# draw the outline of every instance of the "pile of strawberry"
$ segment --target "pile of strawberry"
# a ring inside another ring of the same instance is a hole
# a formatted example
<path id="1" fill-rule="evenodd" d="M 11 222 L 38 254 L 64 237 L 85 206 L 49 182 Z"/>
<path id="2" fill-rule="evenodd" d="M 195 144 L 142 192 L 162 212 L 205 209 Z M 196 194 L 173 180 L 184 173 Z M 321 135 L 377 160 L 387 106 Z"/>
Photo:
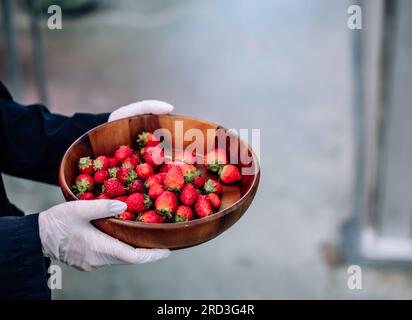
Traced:
<path id="1" fill-rule="evenodd" d="M 174 161 L 165 161 L 163 149 L 159 147 L 160 141 L 156 140 L 151 132 L 143 132 L 138 139 L 138 150 L 133 150 L 130 146 L 119 146 L 112 157 L 102 155 L 93 160 L 89 157 L 80 158 L 78 165 L 79 173 L 75 180 L 73 191 L 80 200 L 105 199 L 114 199 L 127 203 L 127 210 L 118 216 L 119 219 L 152 223 L 182 222 L 211 215 L 221 207 L 222 183 L 229 184 L 235 183 L 241 179 L 241 175 L 237 166 L 228 164 L 226 153 L 223 149 L 215 149 L 206 156 L 207 169 L 217 174 L 220 179 L 210 179 L 206 181 L 199 170 L 193 164 L 197 157 L 193 154 L 182 153 L 181 158 Z"/>

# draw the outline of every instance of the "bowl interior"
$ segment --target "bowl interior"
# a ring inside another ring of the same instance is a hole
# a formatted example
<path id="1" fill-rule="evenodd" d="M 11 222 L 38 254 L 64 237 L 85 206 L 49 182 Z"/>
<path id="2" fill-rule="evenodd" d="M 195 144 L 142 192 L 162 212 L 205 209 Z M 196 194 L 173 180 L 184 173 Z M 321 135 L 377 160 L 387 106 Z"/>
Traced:
<path id="1" fill-rule="evenodd" d="M 74 142 L 63 157 L 60 170 L 60 182 L 66 200 L 76 200 L 77 198 L 71 190 L 71 188 L 78 173 L 77 166 L 79 158 L 87 156 L 94 158 L 100 155 L 112 155 L 119 145 L 129 145 L 136 149 L 138 135 L 144 131 L 154 131 L 160 128 L 168 130 L 171 134 L 164 134 L 164 141 L 171 146 L 172 150 L 185 149 L 195 142 L 199 142 L 199 136 L 195 134 L 201 132 L 205 143 L 200 144 L 204 153 L 218 144 L 218 141 L 226 141 L 226 151 L 233 159 L 237 159 L 239 167 L 251 170 L 248 174 L 242 175 L 242 179 L 238 184 L 230 185 L 223 185 L 223 193 L 221 211 L 231 206 L 244 196 L 251 188 L 256 175 L 259 169 L 256 159 L 250 147 L 237 137 L 231 134 L 224 128 L 209 122 L 185 116 L 173 115 L 143 115 L 119 120 L 101 125 L 91 130 Z M 196 164 L 206 177 L 217 179 L 216 175 L 206 170 L 204 164 Z M 200 129 L 195 132 L 190 129 Z M 170 157 L 174 156 L 173 152 Z"/>

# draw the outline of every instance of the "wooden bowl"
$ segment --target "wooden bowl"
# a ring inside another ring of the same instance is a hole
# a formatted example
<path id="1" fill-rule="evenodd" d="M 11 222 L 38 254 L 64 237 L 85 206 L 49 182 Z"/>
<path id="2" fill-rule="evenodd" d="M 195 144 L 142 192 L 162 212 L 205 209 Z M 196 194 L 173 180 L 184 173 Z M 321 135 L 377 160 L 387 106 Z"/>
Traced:
<path id="1" fill-rule="evenodd" d="M 251 160 L 246 164 L 242 163 L 239 155 L 239 167 L 247 167 L 253 170 L 253 174 L 242 176 L 242 180 L 236 185 L 223 185 L 222 205 L 219 212 L 207 217 L 186 222 L 161 224 L 152 224 L 130 221 L 125 221 L 113 218 L 99 219 L 91 222 L 100 230 L 118 239 L 135 247 L 154 248 L 166 248 L 175 249 L 191 247 L 213 239 L 234 224 L 246 212 L 254 197 L 258 187 L 260 175 L 258 162 L 251 148 L 237 137 L 229 143 L 233 134 L 226 137 L 228 154 L 234 150 L 241 150 L 240 145 L 244 148 Z M 74 184 L 74 180 L 78 172 L 77 168 L 78 158 L 86 156 L 95 157 L 99 155 L 112 155 L 117 147 L 121 145 L 129 145 L 135 147 L 138 134 L 144 131 L 153 131 L 159 128 L 169 129 L 173 137 L 182 135 L 177 134 L 180 127 L 183 133 L 193 128 L 202 130 L 206 141 L 215 140 L 222 132 L 227 133 L 226 129 L 209 122 L 185 116 L 173 115 L 143 115 L 119 120 L 101 125 L 87 132 L 73 143 L 65 153 L 61 162 L 59 177 L 61 188 L 67 201 L 78 200 L 70 187 Z M 185 149 L 193 141 L 186 141 L 182 143 Z M 176 148 L 174 138 L 170 143 Z M 237 142 L 233 149 L 233 141 Z M 209 174 L 203 169 L 203 173 Z"/>

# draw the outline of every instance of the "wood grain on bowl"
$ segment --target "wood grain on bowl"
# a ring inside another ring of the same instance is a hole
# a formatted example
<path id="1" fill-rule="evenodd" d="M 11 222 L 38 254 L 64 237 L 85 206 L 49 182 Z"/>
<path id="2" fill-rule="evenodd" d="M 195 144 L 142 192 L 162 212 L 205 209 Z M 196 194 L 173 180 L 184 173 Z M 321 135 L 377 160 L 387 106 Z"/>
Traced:
<path id="1" fill-rule="evenodd" d="M 101 219 L 93 221 L 94 225 L 102 231 L 135 247 L 176 249 L 189 247 L 200 244 L 214 238 L 229 228 L 243 215 L 250 205 L 256 193 L 259 183 L 260 175 L 259 164 L 251 149 L 242 141 L 236 138 L 237 146 L 243 145 L 251 158 L 251 162 L 245 164 L 240 161 L 239 166 L 253 167 L 253 175 L 242 176 L 242 181 L 237 184 L 224 186 L 221 209 L 216 213 L 208 217 L 180 223 L 150 224 L 139 222 L 118 220 L 114 218 Z M 128 145 L 135 146 L 138 134 L 144 131 L 153 131 L 159 128 L 169 129 L 175 136 L 175 124 L 177 120 L 182 127 L 183 132 L 194 128 L 202 130 L 207 139 L 217 139 L 212 135 L 207 135 L 207 129 L 216 130 L 220 129 L 227 131 L 218 125 L 205 121 L 185 116 L 173 115 L 144 115 L 119 120 L 101 125 L 89 131 L 73 143 L 65 153 L 60 166 L 59 179 L 63 194 L 67 201 L 78 200 L 71 190 L 77 171 L 78 158 L 86 156 L 95 157 L 99 155 L 111 155 L 119 145 Z M 192 141 L 183 141 L 183 147 L 189 145 Z M 230 152 L 230 144 L 227 144 L 228 155 Z"/>

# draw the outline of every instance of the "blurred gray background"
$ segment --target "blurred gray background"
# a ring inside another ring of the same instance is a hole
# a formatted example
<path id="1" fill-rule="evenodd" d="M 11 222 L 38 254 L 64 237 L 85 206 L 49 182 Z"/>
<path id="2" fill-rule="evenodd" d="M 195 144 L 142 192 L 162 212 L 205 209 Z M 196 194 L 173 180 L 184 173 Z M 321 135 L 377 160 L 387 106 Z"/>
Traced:
<path id="1" fill-rule="evenodd" d="M 216 239 L 200 246 L 175 252 L 167 260 L 148 265 L 106 268 L 85 274 L 63 265 L 63 290 L 53 291 L 54 299 L 194 299 L 373 298 L 412 298 L 412 282 L 409 269 L 395 267 L 383 268 L 365 265 L 363 269 L 363 290 L 349 290 L 347 286 L 347 269 L 351 262 L 339 259 L 342 223 L 352 215 L 354 206 L 355 138 L 353 107 L 353 31 L 347 27 L 349 1 L 310 0 L 248 1 L 233 0 L 109 1 L 101 0 L 95 10 L 75 16 L 63 17 L 63 30 L 48 30 L 45 16 L 39 20 L 44 43 L 45 72 L 47 84 L 47 105 L 52 111 L 69 115 L 75 112 L 106 112 L 134 101 L 151 98 L 168 101 L 175 106 L 176 113 L 192 115 L 235 128 L 261 129 L 261 184 L 255 199 L 247 213 L 236 225 Z M 32 60 L 30 25 L 27 12 L 13 2 L 14 21 L 21 71 L 21 101 L 28 104 L 39 101 Z M 5 176 L 8 194 L 12 201 L 28 213 L 41 211 L 64 200 L 58 188 Z M 0 76 L 9 86 L 12 82 L 6 75 L 6 65 L 1 63 Z M 4 62 L 5 51 L 1 46 L 0 56 Z"/>

